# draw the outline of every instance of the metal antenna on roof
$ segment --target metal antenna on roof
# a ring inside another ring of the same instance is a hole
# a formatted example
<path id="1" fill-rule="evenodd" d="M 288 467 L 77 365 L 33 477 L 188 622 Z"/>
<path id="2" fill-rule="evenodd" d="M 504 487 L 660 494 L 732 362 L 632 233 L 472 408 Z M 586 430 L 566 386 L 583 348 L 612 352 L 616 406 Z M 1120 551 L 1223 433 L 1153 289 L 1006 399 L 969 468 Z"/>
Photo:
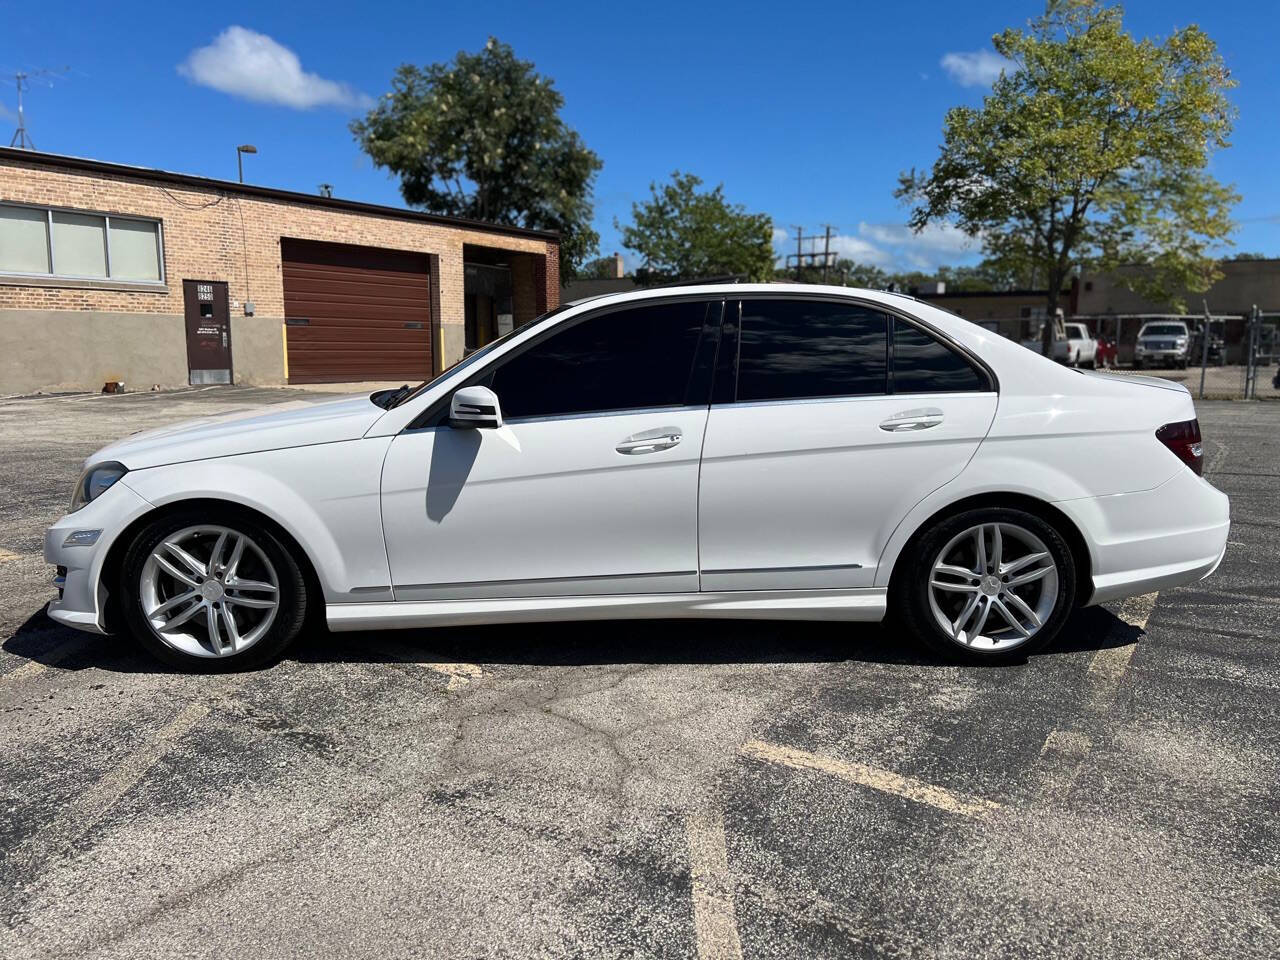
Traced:
<path id="1" fill-rule="evenodd" d="M 26 130 L 23 100 L 23 94 L 30 89 L 30 82 L 33 78 L 52 88 L 54 78 L 63 76 L 69 71 L 70 67 L 64 67 L 59 70 L 39 69 L 28 72 L 19 70 L 14 74 L 17 94 L 17 128 L 11 139 L 10 147 L 35 150 L 34 142 Z"/>

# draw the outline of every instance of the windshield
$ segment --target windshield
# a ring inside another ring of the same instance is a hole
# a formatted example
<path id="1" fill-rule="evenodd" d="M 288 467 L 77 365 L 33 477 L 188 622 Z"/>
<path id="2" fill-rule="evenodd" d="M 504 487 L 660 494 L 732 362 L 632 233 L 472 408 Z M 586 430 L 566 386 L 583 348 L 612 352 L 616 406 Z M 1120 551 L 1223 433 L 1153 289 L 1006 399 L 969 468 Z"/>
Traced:
<path id="1" fill-rule="evenodd" d="M 1139 336 L 1187 336 L 1187 330 L 1185 326 L 1180 324 L 1153 324 L 1144 326 Z"/>
<path id="2" fill-rule="evenodd" d="M 444 370 L 434 378 L 423 382 L 395 399 L 387 408 L 392 409 L 416 397 L 446 376 L 450 376 L 473 366 L 486 357 L 495 349 L 517 334 L 522 333 L 551 319 L 575 305 L 564 304 L 525 323 L 515 327 L 510 331 L 472 353 L 456 364 Z"/>

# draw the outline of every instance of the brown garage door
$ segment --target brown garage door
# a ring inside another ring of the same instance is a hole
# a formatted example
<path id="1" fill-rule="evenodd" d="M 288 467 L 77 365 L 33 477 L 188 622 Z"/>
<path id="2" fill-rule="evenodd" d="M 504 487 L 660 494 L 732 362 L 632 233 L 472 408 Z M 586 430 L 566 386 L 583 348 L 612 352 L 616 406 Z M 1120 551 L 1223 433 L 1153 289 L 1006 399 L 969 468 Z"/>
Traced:
<path id="1" fill-rule="evenodd" d="M 289 382 L 298 383 L 367 380 L 419 380 L 429 378 L 432 372 L 429 261 L 428 255 L 373 248 L 287 239 L 281 240 Z"/>

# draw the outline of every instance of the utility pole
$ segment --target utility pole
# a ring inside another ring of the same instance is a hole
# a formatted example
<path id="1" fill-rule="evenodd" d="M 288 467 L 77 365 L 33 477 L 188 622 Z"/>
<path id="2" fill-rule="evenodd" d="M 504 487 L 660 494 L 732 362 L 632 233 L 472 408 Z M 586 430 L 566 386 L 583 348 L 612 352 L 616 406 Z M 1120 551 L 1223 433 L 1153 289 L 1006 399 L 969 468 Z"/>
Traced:
<path id="1" fill-rule="evenodd" d="M 796 273 L 796 279 L 798 283 L 802 280 L 803 243 L 803 226 L 792 226 L 796 230 L 797 246 Z"/>
<path id="2" fill-rule="evenodd" d="M 828 273 L 828 268 L 830 264 L 830 241 L 832 236 L 833 230 L 837 229 L 834 225 L 824 224 L 825 232 L 823 261 L 822 274 L 823 283 L 826 284 Z"/>

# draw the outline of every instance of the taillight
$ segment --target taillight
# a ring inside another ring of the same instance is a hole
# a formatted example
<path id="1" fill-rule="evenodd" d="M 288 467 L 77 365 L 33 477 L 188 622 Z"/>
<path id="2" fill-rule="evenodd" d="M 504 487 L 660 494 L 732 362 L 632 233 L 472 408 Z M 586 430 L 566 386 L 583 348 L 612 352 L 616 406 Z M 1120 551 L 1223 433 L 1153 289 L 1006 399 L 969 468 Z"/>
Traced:
<path id="1" fill-rule="evenodd" d="M 1197 418 L 1190 420 L 1166 424 L 1156 431 L 1156 438 L 1169 449 L 1198 475 L 1202 474 L 1203 451 L 1201 434 Z"/>

